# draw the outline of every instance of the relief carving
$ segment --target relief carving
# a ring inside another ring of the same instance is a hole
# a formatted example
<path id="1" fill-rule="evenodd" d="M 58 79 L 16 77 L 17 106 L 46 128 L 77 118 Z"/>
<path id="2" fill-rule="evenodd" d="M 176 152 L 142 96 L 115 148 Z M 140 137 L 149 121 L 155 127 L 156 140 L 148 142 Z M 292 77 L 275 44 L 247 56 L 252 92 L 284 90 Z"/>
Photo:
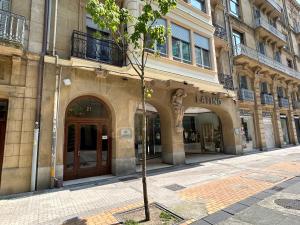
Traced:
<path id="1" fill-rule="evenodd" d="M 181 132 L 183 131 L 182 125 L 182 121 L 184 116 L 184 111 L 183 100 L 187 95 L 183 89 L 177 89 L 174 93 L 171 98 L 171 102 L 173 110 L 175 121 L 175 126 L 176 132 L 180 133 Z"/>

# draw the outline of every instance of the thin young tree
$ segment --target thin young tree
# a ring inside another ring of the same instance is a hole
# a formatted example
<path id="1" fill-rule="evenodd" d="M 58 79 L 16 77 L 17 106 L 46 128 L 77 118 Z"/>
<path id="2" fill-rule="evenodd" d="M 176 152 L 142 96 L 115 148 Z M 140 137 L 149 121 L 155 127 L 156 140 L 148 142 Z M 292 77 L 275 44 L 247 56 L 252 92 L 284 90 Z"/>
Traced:
<path id="1" fill-rule="evenodd" d="M 177 0 L 132 0 L 127 2 L 136 6 L 135 10 L 129 10 L 123 5 L 125 1 L 105 0 L 89 0 L 86 7 L 88 12 L 92 17 L 93 22 L 101 28 L 109 31 L 111 39 L 113 40 L 126 57 L 128 63 L 136 73 L 140 79 L 140 85 L 142 109 L 142 178 L 145 218 L 146 222 L 150 220 L 150 215 L 147 190 L 146 167 L 146 98 L 151 98 L 152 90 L 146 87 L 145 78 L 145 71 L 148 53 L 147 49 L 155 49 L 154 46 L 164 44 L 169 33 L 169 29 L 164 26 L 159 24 L 157 21 L 163 17 L 169 12 L 177 6 Z M 155 55 L 159 55 L 159 52 L 154 51 Z"/>

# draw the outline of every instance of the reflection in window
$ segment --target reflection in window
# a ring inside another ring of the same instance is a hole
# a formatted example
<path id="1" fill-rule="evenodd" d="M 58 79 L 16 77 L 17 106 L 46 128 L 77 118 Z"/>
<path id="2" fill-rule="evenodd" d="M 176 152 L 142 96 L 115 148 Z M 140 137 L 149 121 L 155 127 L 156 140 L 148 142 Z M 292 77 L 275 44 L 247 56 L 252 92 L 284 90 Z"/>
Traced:
<path id="1" fill-rule="evenodd" d="M 211 68 L 210 57 L 209 39 L 201 36 L 197 34 L 194 34 L 195 45 L 195 49 L 196 63 L 198 66 L 203 67 L 208 69 Z"/>
<path id="2" fill-rule="evenodd" d="M 76 100 L 72 102 L 68 108 L 67 115 L 69 117 L 89 118 L 101 118 L 108 117 L 108 114 L 106 109 L 104 105 L 98 100 L 92 97 L 84 97 L 86 98 L 81 98 Z"/>
<path id="3" fill-rule="evenodd" d="M 102 165 L 105 166 L 107 165 L 108 160 L 109 144 L 109 140 L 107 127 L 104 125 L 102 128 Z"/>
<path id="4" fill-rule="evenodd" d="M 236 17 L 240 18 L 238 17 L 240 17 L 239 1 L 240 0 L 230 0 L 230 13 Z"/>
<path id="5" fill-rule="evenodd" d="M 166 42 L 162 44 L 156 43 L 158 42 L 153 43 L 153 46 L 151 46 L 151 39 L 149 35 L 147 35 L 146 39 L 146 45 L 149 51 L 153 51 L 159 53 L 161 54 L 159 55 L 166 56 L 167 54 L 167 39 L 166 37 Z M 165 19 L 157 19 L 154 24 L 154 26 L 156 26 L 161 25 L 165 27 L 165 31 L 167 28 L 167 24 Z"/>
<path id="6" fill-rule="evenodd" d="M 73 169 L 74 164 L 74 160 L 75 144 L 75 126 L 76 125 L 72 124 L 68 126 L 67 145 L 67 146 L 66 169 Z"/>
<path id="7" fill-rule="evenodd" d="M 206 0 L 192 0 L 190 1 L 192 6 L 199 9 L 204 12 L 206 12 L 205 1 Z"/>
<path id="8" fill-rule="evenodd" d="M 183 28 L 177 25 L 173 24 L 172 25 L 172 48 L 173 58 L 176 60 L 181 61 L 187 63 L 191 63 L 191 58 L 190 39 L 190 34 L 189 30 Z"/>
<path id="9" fill-rule="evenodd" d="M 91 167 L 95 167 L 97 163 L 97 143 L 98 137 L 97 139 L 98 133 L 97 126 L 95 125 L 82 125 L 80 128 L 80 167 L 82 168 Z"/>

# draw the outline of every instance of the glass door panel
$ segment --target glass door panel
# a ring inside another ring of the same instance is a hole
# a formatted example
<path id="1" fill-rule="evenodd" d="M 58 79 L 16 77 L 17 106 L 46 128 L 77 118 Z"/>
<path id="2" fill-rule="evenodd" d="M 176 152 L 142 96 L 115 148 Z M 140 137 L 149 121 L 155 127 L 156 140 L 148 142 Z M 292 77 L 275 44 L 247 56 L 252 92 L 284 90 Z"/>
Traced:
<path id="1" fill-rule="evenodd" d="M 83 124 L 85 125 L 80 125 L 80 146 L 78 156 L 79 154 L 79 167 L 80 169 L 85 168 L 97 167 L 97 152 L 98 146 L 97 148 L 98 138 L 98 130 L 97 125 L 93 125 Z"/>
<path id="2" fill-rule="evenodd" d="M 102 166 L 106 166 L 108 165 L 109 151 L 109 142 L 108 131 L 106 125 L 103 125 L 102 128 L 102 138 L 101 142 L 102 146 L 101 150 L 102 158 Z"/>
<path id="3" fill-rule="evenodd" d="M 75 150 L 76 142 L 75 144 L 76 132 L 76 128 L 75 124 L 69 124 L 67 128 L 67 145 L 66 160 L 65 169 L 68 170 L 72 170 L 74 169 L 75 159 Z"/>

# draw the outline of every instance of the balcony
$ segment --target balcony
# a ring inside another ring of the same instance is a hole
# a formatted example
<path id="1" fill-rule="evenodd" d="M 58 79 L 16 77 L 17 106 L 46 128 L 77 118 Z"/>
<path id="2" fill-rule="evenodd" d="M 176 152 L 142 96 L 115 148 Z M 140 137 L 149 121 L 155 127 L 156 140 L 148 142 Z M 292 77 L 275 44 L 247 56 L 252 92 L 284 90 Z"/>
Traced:
<path id="1" fill-rule="evenodd" d="M 223 85 L 224 88 L 230 90 L 234 90 L 233 78 L 232 75 L 229 75 L 221 73 L 219 74 L 218 75 L 219 79 L 219 83 Z"/>
<path id="2" fill-rule="evenodd" d="M 234 47 L 234 54 L 236 63 L 248 63 L 251 68 L 251 66 L 255 67 L 259 64 L 262 64 L 259 66 L 264 66 L 266 67 L 262 67 L 261 73 L 266 72 L 276 73 L 280 72 L 288 76 L 294 77 L 295 78 L 300 79 L 300 72 L 297 71 L 287 66 L 280 63 L 275 60 L 260 53 L 255 50 L 248 47 L 244 45 L 240 44 L 240 45 Z"/>
<path id="3" fill-rule="evenodd" d="M 123 66 L 125 62 L 125 57 L 124 50 L 125 48 L 120 49 L 120 47 L 114 42 L 110 40 L 106 39 L 96 38 L 92 35 L 91 35 L 77 31 L 73 31 L 72 40 L 72 49 L 71 56 L 91 60 L 107 64 L 118 66 Z"/>
<path id="4" fill-rule="evenodd" d="M 277 43 L 277 46 L 282 46 L 286 45 L 287 39 L 286 41 L 286 36 L 280 32 L 277 28 L 272 25 L 266 20 L 262 18 L 257 18 L 255 21 L 255 27 L 256 31 L 262 38 L 274 43 Z"/>
<path id="5" fill-rule="evenodd" d="M 258 6 L 261 10 L 265 12 L 265 14 L 270 15 L 272 17 L 280 17 L 283 10 L 282 6 L 278 4 L 279 3 L 275 0 L 255 0 L 253 1 L 254 5 Z"/>
<path id="6" fill-rule="evenodd" d="M 240 100 L 245 101 L 255 102 L 254 101 L 254 92 L 250 90 L 246 89 L 240 89 L 240 93 L 239 94 Z"/>
<path id="7" fill-rule="evenodd" d="M 281 97 L 279 97 L 278 100 L 279 107 L 284 108 L 289 108 L 289 103 L 288 99 Z"/>
<path id="8" fill-rule="evenodd" d="M 23 46 L 24 44 L 25 24 L 26 20 L 24 16 L 22 16 L 6 11 L 0 10 L 0 41 L 1 41 L 14 44 L 19 46 Z"/>
<path id="9" fill-rule="evenodd" d="M 265 105 L 273 105 L 273 96 L 271 94 L 267 94 L 263 93 L 261 95 L 261 103 Z"/>
<path id="10" fill-rule="evenodd" d="M 225 28 L 220 25 L 219 25 L 215 23 L 213 24 L 215 28 L 214 36 L 216 37 L 215 40 L 215 47 L 218 48 L 226 47 L 228 43 L 227 42 L 227 33 Z"/>

